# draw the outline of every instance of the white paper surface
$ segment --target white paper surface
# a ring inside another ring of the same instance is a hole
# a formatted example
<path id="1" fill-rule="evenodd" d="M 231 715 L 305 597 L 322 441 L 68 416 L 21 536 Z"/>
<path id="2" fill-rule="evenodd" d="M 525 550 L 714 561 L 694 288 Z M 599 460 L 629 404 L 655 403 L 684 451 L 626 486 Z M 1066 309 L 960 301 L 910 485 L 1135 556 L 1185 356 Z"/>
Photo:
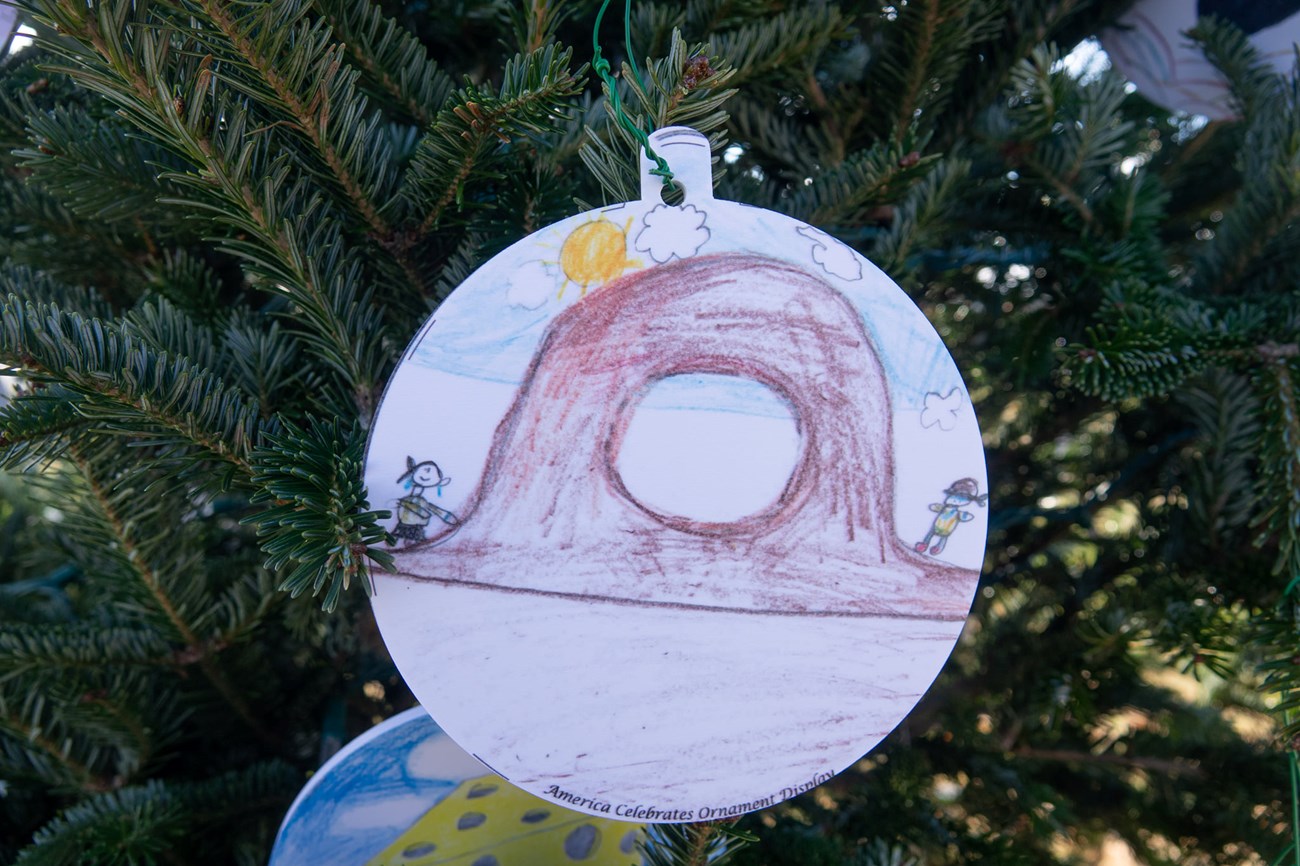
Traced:
<path id="1" fill-rule="evenodd" d="M 1264 61 L 1280 73 L 1290 75 L 1294 61 L 1294 44 L 1300 37 L 1300 3 L 1261 3 L 1194 0 L 1139 0 L 1100 39 L 1119 71 L 1128 77 L 1149 100 L 1173 110 L 1205 115 L 1213 119 L 1230 119 L 1235 116 L 1225 79 L 1185 34 L 1203 16 L 1214 15 L 1231 20 L 1248 33 L 1249 39 Z"/>
<path id="2" fill-rule="evenodd" d="M 961 376 L 922 312 L 882 272 L 836 239 L 782 215 L 714 199 L 690 184 L 684 206 L 638 201 L 582 214 L 540 230 L 487 262 L 446 300 L 409 349 L 389 385 L 372 431 L 365 471 L 372 507 L 394 509 L 397 575 L 377 575 L 374 608 L 384 639 L 410 687 L 454 739 L 500 774 L 537 795 L 596 815 L 685 822 L 738 814 L 793 796 L 849 766 L 899 723 L 936 676 L 960 632 L 977 582 L 987 525 L 987 486 L 979 431 Z M 673 165 L 692 166 L 687 150 L 668 156 Z"/>

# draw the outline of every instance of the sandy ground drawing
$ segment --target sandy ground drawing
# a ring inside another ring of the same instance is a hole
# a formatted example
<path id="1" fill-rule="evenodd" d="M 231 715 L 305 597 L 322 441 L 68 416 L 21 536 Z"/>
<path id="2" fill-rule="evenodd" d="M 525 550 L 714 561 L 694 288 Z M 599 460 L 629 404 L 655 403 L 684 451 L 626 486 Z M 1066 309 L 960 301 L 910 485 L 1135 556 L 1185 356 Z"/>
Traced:
<path id="1" fill-rule="evenodd" d="M 706 188 L 708 147 L 697 133 L 675 129 L 661 142 L 690 183 L 681 206 L 646 198 L 574 217 L 536 233 L 488 262 L 448 299 L 417 337 L 388 388 L 368 446 L 367 479 L 374 506 L 394 508 L 396 576 L 378 576 L 374 609 L 386 642 L 409 685 L 452 737 L 503 776 L 543 798 L 602 817 L 639 810 L 665 822 L 736 815 L 793 796 L 848 766 L 896 726 L 932 682 L 962 629 L 978 577 L 988 510 L 980 435 L 960 375 L 925 317 L 885 275 L 834 237 L 777 214 L 713 199 Z"/>

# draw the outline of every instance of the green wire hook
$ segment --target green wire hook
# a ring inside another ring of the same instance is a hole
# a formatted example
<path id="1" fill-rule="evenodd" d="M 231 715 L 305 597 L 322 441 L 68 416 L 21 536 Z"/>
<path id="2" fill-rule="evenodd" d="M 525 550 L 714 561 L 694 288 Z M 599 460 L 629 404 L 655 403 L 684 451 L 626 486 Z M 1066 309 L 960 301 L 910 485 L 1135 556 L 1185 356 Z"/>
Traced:
<path id="1" fill-rule="evenodd" d="M 612 74 L 609 61 L 603 57 L 599 41 L 599 34 L 602 21 L 611 0 L 604 0 L 596 17 L 592 33 L 593 51 L 592 68 L 606 84 L 618 122 L 640 142 L 646 154 L 657 166 L 649 173 L 661 177 L 667 186 L 674 186 L 674 175 L 664 158 L 656 153 L 650 143 L 647 132 L 641 129 L 626 113 L 618 93 L 617 83 Z M 647 91 L 644 82 L 641 78 L 632 47 L 630 22 L 631 0 L 626 0 L 624 17 L 625 33 L 625 46 L 629 64 L 635 80 L 642 91 Z"/>

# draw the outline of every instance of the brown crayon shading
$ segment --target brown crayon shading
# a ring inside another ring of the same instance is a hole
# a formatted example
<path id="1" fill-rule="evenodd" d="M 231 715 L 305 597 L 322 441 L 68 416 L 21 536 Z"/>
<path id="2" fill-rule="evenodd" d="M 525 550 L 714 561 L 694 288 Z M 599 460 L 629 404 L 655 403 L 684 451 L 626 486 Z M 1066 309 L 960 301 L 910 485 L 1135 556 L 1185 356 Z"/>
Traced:
<path id="1" fill-rule="evenodd" d="M 879 616 L 956 620 L 966 617 L 978 572 L 918 556 L 899 540 L 894 525 L 894 459 L 888 382 L 856 307 L 829 284 L 795 265 L 758 255 L 732 253 L 700 256 L 631 273 L 591 293 L 551 321 L 510 409 L 495 431 L 484 474 L 460 515 L 458 531 L 396 552 L 397 569 L 406 578 L 587 601 L 780 615 Z M 682 374 L 723 374 L 761 382 L 788 403 L 800 436 L 800 456 L 779 497 L 759 512 L 732 522 L 703 522 L 657 512 L 630 494 L 616 469 L 618 453 L 637 404 L 655 382 Z"/>

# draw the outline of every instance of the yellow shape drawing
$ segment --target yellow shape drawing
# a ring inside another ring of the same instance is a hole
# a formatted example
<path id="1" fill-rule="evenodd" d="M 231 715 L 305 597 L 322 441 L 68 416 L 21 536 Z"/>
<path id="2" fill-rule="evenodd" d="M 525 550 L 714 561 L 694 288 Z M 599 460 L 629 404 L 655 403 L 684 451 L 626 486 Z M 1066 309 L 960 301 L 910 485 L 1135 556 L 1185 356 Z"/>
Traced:
<path id="1" fill-rule="evenodd" d="M 386 849 L 365 866 L 566 866 L 577 862 L 589 866 L 641 866 L 635 843 L 642 825 L 595 818 L 550 804 L 490 774 L 462 782 L 452 793 L 422 816 Z"/>
<path id="2" fill-rule="evenodd" d="M 560 264 L 565 280 L 560 289 L 558 297 L 562 297 L 565 286 L 570 282 L 578 284 L 584 296 L 589 287 L 607 282 L 620 275 L 628 268 L 641 266 L 641 261 L 627 259 L 627 235 L 634 218 L 630 218 L 622 229 L 607 219 L 603 217 L 580 225 L 567 236 L 560 250 Z"/>

